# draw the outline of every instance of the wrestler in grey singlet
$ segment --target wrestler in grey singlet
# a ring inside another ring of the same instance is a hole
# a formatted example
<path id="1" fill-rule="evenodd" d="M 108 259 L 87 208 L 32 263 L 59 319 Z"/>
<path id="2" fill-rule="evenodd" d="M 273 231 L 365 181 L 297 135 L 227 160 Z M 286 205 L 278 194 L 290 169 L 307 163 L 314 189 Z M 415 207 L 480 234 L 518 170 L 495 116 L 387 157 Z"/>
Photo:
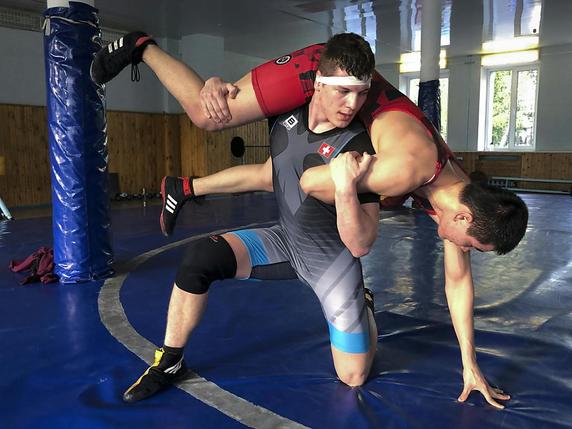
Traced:
<path id="1" fill-rule="evenodd" d="M 363 281 L 360 260 L 353 257 L 342 241 L 337 228 L 335 207 L 308 196 L 301 189 L 299 181 L 304 171 L 310 167 L 329 163 L 338 153 L 353 150 L 374 154 L 373 147 L 364 127 L 356 119 L 345 129 L 334 129 L 318 135 L 308 129 L 308 104 L 277 119 L 271 133 L 271 152 L 273 167 L 273 185 L 279 209 L 279 225 L 268 228 L 237 231 L 233 233 L 241 239 L 248 249 L 253 267 L 289 262 L 300 279 L 312 287 L 319 299 L 330 329 L 330 338 L 333 345 L 340 350 L 352 353 L 366 353 L 369 346 L 369 326 L 363 291 Z M 360 202 L 379 202 L 379 195 L 369 194 L 359 194 Z"/>

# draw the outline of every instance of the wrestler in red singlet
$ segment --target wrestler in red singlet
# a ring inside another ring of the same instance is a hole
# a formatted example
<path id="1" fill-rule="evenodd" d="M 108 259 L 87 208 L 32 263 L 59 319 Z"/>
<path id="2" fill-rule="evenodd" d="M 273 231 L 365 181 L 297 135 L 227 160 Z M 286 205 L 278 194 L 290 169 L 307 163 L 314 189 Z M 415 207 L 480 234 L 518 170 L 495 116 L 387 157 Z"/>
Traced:
<path id="1" fill-rule="evenodd" d="M 316 44 L 293 52 L 261 65 L 252 70 L 252 82 L 258 102 L 264 114 L 268 117 L 289 111 L 309 101 L 314 93 L 314 81 L 323 44 Z M 391 111 L 399 111 L 407 113 L 418 119 L 425 127 L 437 145 L 438 157 L 434 176 L 425 185 L 432 183 L 436 180 L 447 161 L 451 160 L 459 165 L 454 155 L 435 128 L 419 108 L 407 97 L 382 77 L 379 73 L 375 72 L 372 78 L 371 86 L 368 97 L 359 114 L 361 119 L 369 131 L 374 118 L 384 112 Z"/>

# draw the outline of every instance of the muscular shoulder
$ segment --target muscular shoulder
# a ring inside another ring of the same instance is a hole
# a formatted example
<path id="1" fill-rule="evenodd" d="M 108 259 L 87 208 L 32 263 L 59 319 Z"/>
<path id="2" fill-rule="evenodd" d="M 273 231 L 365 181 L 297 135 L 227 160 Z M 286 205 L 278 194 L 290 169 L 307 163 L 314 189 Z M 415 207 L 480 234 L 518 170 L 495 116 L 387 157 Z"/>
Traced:
<path id="1" fill-rule="evenodd" d="M 426 127 L 417 119 L 411 115 L 404 112 L 392 111 L 384 113 L 375 119 L 371 129 L 373 145 L 379 157 L 395 159 L 402 169 L 402 175 L 413 177 L 412 181 L 422 184 L 431 178 L 434 173 L 438 155 L 437 147 Z"/>
<path id="2" fill-rule="evenodd" d="M 414 147 L 416 145 L 421 145 L 429 143 L 434 146 L 432 138 L 426 127 L 415 117 L 405 112 L 395 111 L 390 111 L 382 114 L 375 119 L 372 125 L 372 136 L 375 136 L 374 140 L 379 140 L 382 149 L 393 149 Z M 400 144 L 400 140 L 406 139 L 407 145 Z"/>

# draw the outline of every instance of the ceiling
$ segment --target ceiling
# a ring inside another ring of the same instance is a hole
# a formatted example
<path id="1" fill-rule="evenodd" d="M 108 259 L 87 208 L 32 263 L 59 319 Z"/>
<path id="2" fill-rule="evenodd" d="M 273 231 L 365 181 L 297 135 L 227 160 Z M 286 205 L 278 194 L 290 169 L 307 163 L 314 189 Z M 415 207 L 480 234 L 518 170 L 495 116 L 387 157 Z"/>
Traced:
<path id="1" fill-rule="evenodd" d="M 398 61 L 400 53 L 414 50 L 419 42 L 421 0 L 217 0 L 201 1 L 167 0 L 96 0 L 102 26 L 122 30 L 142 29 L 156 36 L 179 38 L 186 35 L 201 33 L 223 37 L 226 50 L 266 59 L 314 43 L 324 41 L 331 35 L 343 31 L 353 31 L 364 35 L 375 49 L 378 64 Z M 475 54 L 479 52 L 483 39 L 513 37 L 515 33 L 526 34 L 533 33 L 540 34 L 541 46 L 571 43 L 572 0 L 440 0 L 443 18 L 442 41 L 449 44 L 448 56 Z M 0 5 L 41 12 L 45 9 L 46 0 L 0 0 Z"/>

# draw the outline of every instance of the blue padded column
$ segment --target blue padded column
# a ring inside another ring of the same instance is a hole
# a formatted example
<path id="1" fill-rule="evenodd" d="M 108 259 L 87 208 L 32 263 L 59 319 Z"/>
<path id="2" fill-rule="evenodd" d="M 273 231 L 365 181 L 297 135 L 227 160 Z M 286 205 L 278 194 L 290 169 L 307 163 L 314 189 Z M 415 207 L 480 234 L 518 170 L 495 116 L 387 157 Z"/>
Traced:
<path id="1" fill-rule="evenodd" d="M 108 174 L 108 155 L 106 143 L 106 123 L 103 90 L 91 81 L 89 69 L 92 59 L 99 48 L 100 32 L 96 8 L 82 2 L 69 2 L 69 7 L 50 7 L 45 12 L 45 35 L 44 39 L 52 190 L 55 271 L 64 283 L 87 281 L 107 276 L 113 273 L 111 266 L 113 261 L 110 232 L 109 201 L 107 190 Z"/>
<path id="2" fill-rule="evenodd" d="M 431 122 L 437 131 L 441 131 L 441 125 L 440 114 L 441 110 L 440 101 L 440 81 L 438 79 L 424 82 L 420 82 L 418 100 L 418 105 L 425 115 Z"/>
<path id="3" fill-rule="evenodd" d="M 418 104 L 421 109 L 439 132 L 441 128 L 440 123 L 440 100 L 439 77 L 440 42 L 441 34 L 441 0 L 423 0 L 422 5 L 421 65 Z"/>

